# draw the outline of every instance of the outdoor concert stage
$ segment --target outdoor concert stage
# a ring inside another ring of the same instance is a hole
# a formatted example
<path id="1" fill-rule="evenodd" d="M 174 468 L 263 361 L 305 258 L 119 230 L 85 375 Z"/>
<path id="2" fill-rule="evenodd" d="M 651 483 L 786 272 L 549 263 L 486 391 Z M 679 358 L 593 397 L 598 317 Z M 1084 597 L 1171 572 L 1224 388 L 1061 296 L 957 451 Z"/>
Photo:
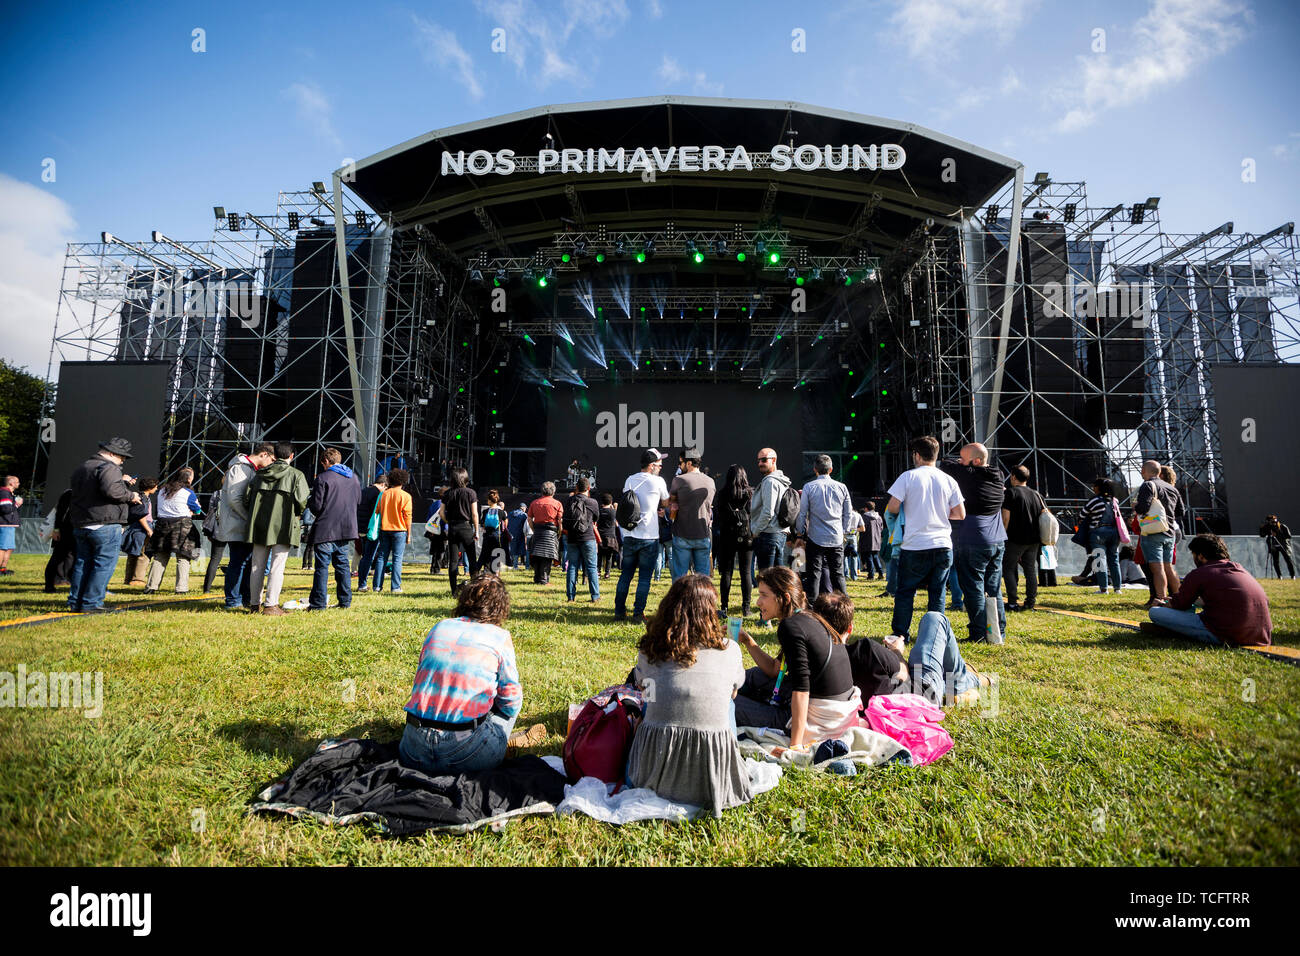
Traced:
<path id="1" fill-rule="evenodd" d="M 1195 237 L 1162 232 L 1156 198 L 1092 207 L 1082 183 L 1026 176 L 1020 162 L 908 123 L 794 103 L 669 97 L 551 106 L 434 131 L 343 168 L 308 191 L 285 194 L 266 216 L 216 209 L 217 231 L 206 243 L 130 242 L 114 237 L 70 247 L 54 346 L 59 358 L 164 364 L 159 468 L 193 464 L 210 490 L 235 445 L 257 437 L 293 439 L 312 458 L 321 443 L 343 446 L 362 471 L 405 462 L 426 495 L 455 461 L 469 464 L 474 486 L 531 489 L 579 460 L 608 489 L 636 467 L 639 448 L 699 446 L 715 474 L 772 444 L 788 474 L 810 476 L 812 455 L 825 452 L 856 495 L 879 494 L 908 463 L 907 440 L 931 432 L 949 449 L 981 439 L 1009 466 L 1026 462 L 1051 501 L 1081 501 L 1098 473 L 1127 481 L 1143 456 L 1174 462 L 1197 518 L 1225 526 L 1228 500 L 1211 369 L 1219 365 L 1278 365 L 1298 358 L 1295 240 L 1289 223 L 1261 236 L 1234 235 L 1231 223 Z"/>

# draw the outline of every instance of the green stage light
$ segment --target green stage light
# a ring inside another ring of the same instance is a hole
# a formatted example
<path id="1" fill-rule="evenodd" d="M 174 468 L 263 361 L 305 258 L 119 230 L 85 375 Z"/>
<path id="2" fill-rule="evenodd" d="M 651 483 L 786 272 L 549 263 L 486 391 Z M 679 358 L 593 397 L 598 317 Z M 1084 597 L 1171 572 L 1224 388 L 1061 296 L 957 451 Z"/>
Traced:
<path id="1" fill-rule="evenodd" d="M 852 455 L 852 460 L 855 461 L 859 460 L 859 456 L 857 454 L 853 454 L 855 455 Z"/>
<path id="2" fill-rule="evenodd" d="M 539 277 L 538 283 L 539 287 L 544 288 L 548 285 L 548 281 L 545 276 Z"/>
<path id="3" fill-rule="evenodd" d="M 736 260 L 742 263 L 746 261 L 746 255 L 743 251 L 736 254 Z"/>
<path id="4" fill-rule="evenodd" d="M 646 254 L 643 252 L 638 252 L 635 258 L 638 263 L 644 263 L 646 260 Z"/>
<path id="5" fill-rule="evenodd" d="M 696 264 L 701 264 L 704 260 L 704 256 L 702 252 L 696 251 L 693 256 L 693 259 Z"/>
<path id="6" fill-rule="evenodd" d="M 494 416 L 498 414 L 498 410 L 496 409 L 492 409 L 490 413 Z"/>
<path id="7" fill-rule="evenodd" d="M 853 280 L 851 276 L 846 276 L 844 280 L 844 284 L 846 287 L 851 285 Z"/>
<path id="8" fill-rule="evenodd" d="M 596 310 L 598 312 L 603 312 L 603 307 L 598 306 Z"/>
<path id="9" fill-rule="evenodd" d="M 462 439 L 462 435 L 458 433 L 454 435 L 454 440 L 460 440 Z"/>
<path id="10" fill-rule="evenodd" d="M 490 457 L 494 457 L 496 453 L 495 451 L 489 451 L 489 455 Z"/>
<path id="11" fill-rule="evenodd" d="M 885 446 L 890 444 L 890 439 L 886 438 L 885 437 L 884 442 Z"/>
<path id="12" fill-rule="evenodd" d="M 781 334 L 777 334 L 776 336 L 776 340 L 778 340 L 778 341 L 782 339 L 782 335 Z"/>
<path id="13" fill-rule="evenodd" d="M 848 376 L 852 377 L 856 373 L 852 370 L 848 370 Z"/>
<path id="14" fill-rule="evenodd" d="M 642 313 L 646 312 L 646 308 L 647 307 L 643 306 L 639 308 Z"/>
<path id="15" fill-rule="evenodd" d="M 777 251 L 773 251 L 768 254 L 768 259 L 771 264 L 778 264 L 780 261 L 780 253 Z"/>
<path id="16" fill-rule="evenodd" d="M 797 286 L 803 286 L 805 282 L 804 277 L 800 276 L 796 278 L 795 282 Z"/>
<path id="17" fill-rule="evenodd" d="M 880 342 L 882 343 L 879 343 L 879 347 L 883 349 L 887 346 L 884 342 Z"/>
<path id="18" fill-rule="evenodd" d="M 563 263 L 568 263 L 571 261 L 571 257 L 569 253 L 563 253 L 561 259 Z"/>
<path id="19" fill-rule="evenodd" d="M 604 253 L 596 253 L 595 259 L 597 263 L 602 263 L 605 261 L 605 257 Z"/>
<path id="20" fill-rule="evenodd" d="M 888 393 L 887 389 L 882 389 L 881 391 L 881 395 L 883 396 L 887 396 L 889 394 Z"/>
<path id="21" fill-rule="evenodd" d="M 856 412 L 851 412 L 850 415 L 851 418 L 856 418 Z"/>
<path id="22" fill-rule="evenodd" d="M 459 393 L 464 393 L 465 390 L 464 387 L 460 387 L 458 390 Z"/>

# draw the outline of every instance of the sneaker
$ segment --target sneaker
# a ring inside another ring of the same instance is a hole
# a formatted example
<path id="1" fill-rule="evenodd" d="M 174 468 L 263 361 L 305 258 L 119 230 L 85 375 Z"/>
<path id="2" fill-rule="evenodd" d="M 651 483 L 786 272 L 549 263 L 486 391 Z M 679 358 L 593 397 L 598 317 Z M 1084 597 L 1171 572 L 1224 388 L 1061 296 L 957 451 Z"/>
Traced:
<path id="1" fill-rule="evenodd" d="M 361 586 L 354 589 L 354 593 L 369 593 L 371 589 L 367 586 Z"/>
<path id="2" fill-rule="evenodd" d="M 275 605 L 263 605 L 261 609 L 260 613 L 267 616 L 284 616 L 287 612 L 280 607 Z"/>
<path id="3" fill-rule="evenodd" d="M 646 622 L 643 614 L 635 614 L 630 618 L 630 622 L 637 625 L 642 625 Z"/>
<path id="4" fill-rule="evenodd" d="M 1004 605 L 1004 610 L 1008 612 L 1018 612 L 1024 609 L 1017 603 L 1006 602 Z"/>
<path id="5" fill-rule="evenodd" d="M 394 588 L 390 590 L 390 594 L 402 594 L 403 592 L 402 588 Z"/>
<path id="6" fill-rule="evenodd" d="M 148 588 L 146 587 L 142 593 L 144 595 L 152 595 L 158 593 L 158 590 L 155 588 Z"/>

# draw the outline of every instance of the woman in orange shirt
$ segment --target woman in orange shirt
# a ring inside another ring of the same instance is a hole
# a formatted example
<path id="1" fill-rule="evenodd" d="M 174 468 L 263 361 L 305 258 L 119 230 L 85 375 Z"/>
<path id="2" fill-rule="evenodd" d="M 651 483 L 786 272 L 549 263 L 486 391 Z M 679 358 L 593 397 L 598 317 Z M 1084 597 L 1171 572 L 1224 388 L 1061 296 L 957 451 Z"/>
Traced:
<path id="1" fill-rule="evenodd" d="M 402 593 L 401 582 L 401 566 L 412 522 L 413 510 L 413 498 L 403 487 L 409 483 L 409 473 L 404 469 L 392 469 L 387 476 L 388 486 L 379 500 L 380 532 L 373 573 L 373 591 L 381 592 L 388 556 L 392 556 L 391 594 Z"/>

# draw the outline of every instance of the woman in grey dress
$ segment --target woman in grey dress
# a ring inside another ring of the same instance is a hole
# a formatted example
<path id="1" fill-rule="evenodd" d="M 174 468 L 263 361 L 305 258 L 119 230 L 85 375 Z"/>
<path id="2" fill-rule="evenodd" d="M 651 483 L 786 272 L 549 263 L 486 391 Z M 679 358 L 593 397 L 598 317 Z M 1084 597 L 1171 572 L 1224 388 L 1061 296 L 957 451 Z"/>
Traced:
<path id="1" fill-rule="evenodd" d="M 728 639 L 718 616 L 718 596 L 710 577 L 688 573 L 674 582 L 647 625 L 633 677 L 644 693 L 646 717 L 636 732 L 628 762 L 628 779 L 633 787 L 648 787 L 667 799 L 700 806 L 717 818 L 724 809 L 747 803 L 751 796 L 749 780 L 732 726 L 732 699 L 746 677 L 739 645 Z"/>

